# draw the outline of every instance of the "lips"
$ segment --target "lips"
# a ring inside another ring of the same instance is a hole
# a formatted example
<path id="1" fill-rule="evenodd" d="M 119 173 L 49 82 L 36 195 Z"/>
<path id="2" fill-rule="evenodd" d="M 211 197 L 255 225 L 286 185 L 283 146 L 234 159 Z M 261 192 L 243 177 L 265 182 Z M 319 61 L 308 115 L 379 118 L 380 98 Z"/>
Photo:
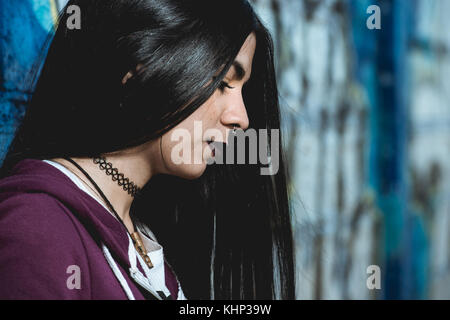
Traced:
<path id="1" fill-rule="evenodd" d="M 214 158 L 215 154 L 215 149 L 214 140 L 208 140 L 210 141 L 206 141 L 208 145 L 211 149 L 212 155 Z"/>
<path id="2" fill-rule="evenodd" d="M 212 152 L 212 157 L 216 157 L 216 156 L 220 157 L 221 155 L 221 153 L 224 149 L 225 142 L 221 141 L 215 141 L 213 136 L 212 138 L 208 139 L 205 141 L 208 145 Z"/>

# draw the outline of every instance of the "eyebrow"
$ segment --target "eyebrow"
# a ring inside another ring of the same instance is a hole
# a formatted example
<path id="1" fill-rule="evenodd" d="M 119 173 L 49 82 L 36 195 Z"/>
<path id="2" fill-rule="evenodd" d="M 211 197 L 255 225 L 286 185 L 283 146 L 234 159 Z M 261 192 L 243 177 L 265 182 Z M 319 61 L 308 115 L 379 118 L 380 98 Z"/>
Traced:
<path id="1" fill-rule="evenodd" d="M 235 79 L 239 81 L 240 80 L 241 80 L 245 77 L 246 73 L 241 63 L 237 61 L 234 61 L 232 65 L 234 67 L 235 71 L 233 78 L 233 80 Z"/>

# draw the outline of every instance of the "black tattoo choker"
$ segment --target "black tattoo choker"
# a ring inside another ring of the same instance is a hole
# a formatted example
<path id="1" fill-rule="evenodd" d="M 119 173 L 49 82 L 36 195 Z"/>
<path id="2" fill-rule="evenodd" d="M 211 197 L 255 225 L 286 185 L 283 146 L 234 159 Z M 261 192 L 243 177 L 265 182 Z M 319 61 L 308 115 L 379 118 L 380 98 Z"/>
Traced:
<path id="1" fill-rule="evenodd" d="M 134 184 L 136 183 L 131 182 L 129 179 L 124 177 L 124 174 L 120 173 L 117 168 L 113 168 L 112 164 L 106 161 L 106 159 L 102 157 L 93 158 L 94 164 L 98 164 L 100 169 L 105 171 L 106 174 L 112 176 L 112 181 L 117 181 L 118 185 L 122 187 L 124 191 L 127 191 L 133 198 L 142 190 Z"/>

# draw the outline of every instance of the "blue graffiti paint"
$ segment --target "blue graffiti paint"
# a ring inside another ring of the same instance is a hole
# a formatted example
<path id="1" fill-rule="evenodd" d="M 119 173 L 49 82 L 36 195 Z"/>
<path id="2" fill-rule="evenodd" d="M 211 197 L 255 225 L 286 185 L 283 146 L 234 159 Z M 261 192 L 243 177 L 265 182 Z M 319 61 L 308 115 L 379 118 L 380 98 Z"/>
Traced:
<path id="1" fill-rule="evenodd" d="M 356 77 L 365 88 L 369 99 L 370 146 L 368 152 L 369 174 L 368 183 L 376 194 L 376 204 L 383 216 L 384 237 L 379 239 L 383 252 L 379 253 L 383 264 L 382 268 L 384 276 L 383 287 L 383 297 L 387 299 L 398 299 L 424 297 L 426 279 L 422 273 L 425 267 L 423 257 L 428 255 L 423 246 L 421 225 L 412 219 L 409 207 L 409 184 L 407 176 L 408 161 L 407 134 L 409 129 L 408 112 L 409 101 L 408 70 L 407 66 L 408 46 L 411 36 L 413 20 L 414 1 L 406 0 L 350 0 L 352 18 L 353 34 L 355 41 Z M 382 30 L 369 30 L 364 27 L 367 18 L 366 9 L 373 4 L 379 5 L 381 8 Z M 419 255 L 415 253 L 418 249 L 422 250 Z"/>
<path id="2" fill-rule="evenodd" d="M 30 73 L 40 54 L 53 22 L 51 16 L 49 0 L 17 0 L 13 1 L 0 1 L 0 161 L 2 160 L 19 121 L 25 112 L 26 102 L 29 97 L 31 78 Z"/>

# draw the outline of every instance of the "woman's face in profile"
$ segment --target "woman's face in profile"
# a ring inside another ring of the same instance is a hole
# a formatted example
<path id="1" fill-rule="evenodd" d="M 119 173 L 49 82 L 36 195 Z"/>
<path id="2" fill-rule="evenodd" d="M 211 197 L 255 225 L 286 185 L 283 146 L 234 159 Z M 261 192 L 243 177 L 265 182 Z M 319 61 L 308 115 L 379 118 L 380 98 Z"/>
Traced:
<path id="1" fill-rule="evenodd" d="M 250 79 L 252 68 L 252 63 L 256 47 L 256 35 L 252 32 L 247 38 L 235 59 L 234 64 L 227 73 L 220 88 L 201 106 L 186 119 L 170 131 L 163 135 L 159 144 L 162 164 L 157 167 L 164 168 L 162 173 L 174 175 L 187 179 L 194 179 L 200 177 L 206 169 L 207 161 L 215 155 L 214 146 L 208 142 L 212 141 L 226 143 L 231 129 L 235 126 L 244 130 L 248 128 L 249 121 L 242 95 L 243 85 Z"/>

